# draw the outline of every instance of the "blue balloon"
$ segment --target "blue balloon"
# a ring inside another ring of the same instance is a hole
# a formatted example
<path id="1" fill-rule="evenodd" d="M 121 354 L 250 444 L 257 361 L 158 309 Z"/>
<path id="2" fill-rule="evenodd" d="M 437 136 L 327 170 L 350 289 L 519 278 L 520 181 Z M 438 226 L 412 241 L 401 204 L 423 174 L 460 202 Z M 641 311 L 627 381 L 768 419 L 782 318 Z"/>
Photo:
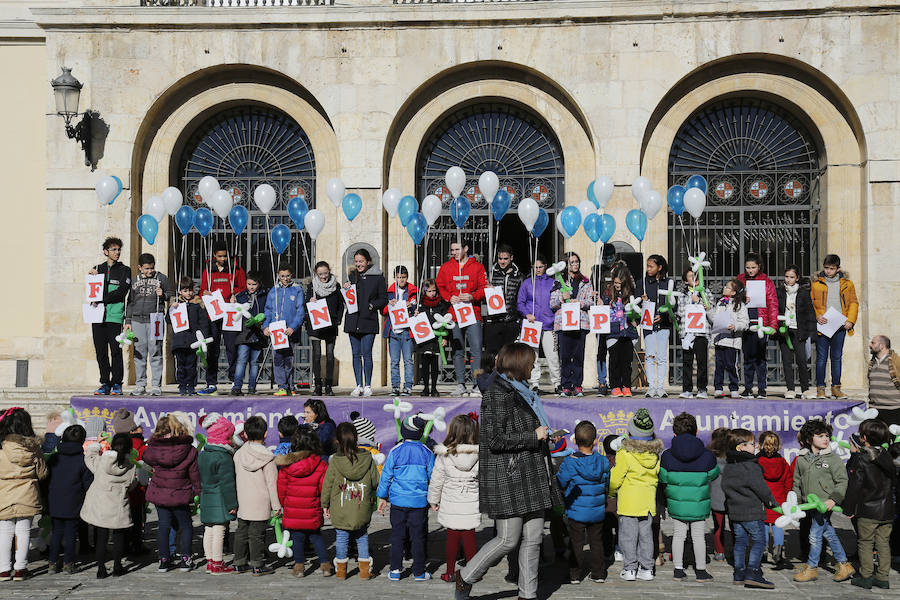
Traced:
<path id="1" fill-rule="evenodd" d="M 549 223 L 549 215 L 543 208 L 539 208 L 539 212 L 538 217 L 532 229 L 532 235 L 537 238 L 545 231 Z"/>
<path id="2" fill-rule="evenodd" d="M 156 220 L 153 216 L 146 214 L 140 216 L 137 222 L 137 229 L 139 233 L 150 245 L 154 244 L 158 231 L 158 224 Z"/>
<path id="3" fill-rule="evenodd" d="M 410 195 L 402 197 L 398 205 L 397 212 L 403 226 L 406 227 L 411 219 L 418 211 L 419 207 L 418 203 L 414 197 Z"/>
<path id="4" fill-rule="evenodd" d="M 626 215 L 626 225 L 630 232 L 641 242 L 644 238 L 648 223 L 647 216 L 641 210 L 633 209 Z"/>
<path id="5" fill-rule="evenodd" d="M 206 207 L 198 208 L 195 213 L 194 226 L 204 239 L 211 231 L 213 224 L 213 216 L 210 210 Z"/>
<path id="6" fill-rule="evenodd" d="M 694 175 L 689 178 L 685 187 L 686 189 L 697 188 L 701 190 L 706 195 L 708 188 L 706 179 L 700 175 Z"/>
<path id="7" fill-rule="evenodd" d="M 291 233 L 289 228 L 283 224 L 278 224 L 271 230 L 271 238 L 272 244 L 275 250 L 279 255 L 283 253 L 290 243 L 291 239 Z"/>
<path id="8" fill-rule="evenodd" d="M 291 219 L 301 232 L 304 228 L 304 220 L 309 208 L 305 200 L 300 197 L 293 197 L 288 204 L 288 213 Z"/>
<path id="9" fill-rule="evenodd" d="M 352 222 L 357 215 L 361 212 L 362 206 L 362 200 L 360 196 L 354 193 L 345 195 L 342 201 L 342 208 L 346 217 Z"/>
<path id="10" fill-rule="evenodd" d="M 604 243 L 608 243 L 614 234 L 616 227 L 615 219 L 610 214 L 599 215 L 601 220 L 600 231 L 600 240 Z"/>
<path id="11" fill-rule="evenodd" d="M 601 209 L 599 202 L 596 197 L 594 191 L 594 185 L 595 181 L 591 181 L 587 189 L 587 196 L 588 200 L 594 204 L 597 209 Z"/>
<path id="12" fill-rule="evenodd" d="M 685 208 L 684 205 L 684 194 L 686 190 L 683 186 L 677 185 L 672 185 L 667 192 L 667 202 L 673 213 L 680 217 L 683 213 Z"/>
<path id="13" fill-rule="evenodd" d="M 581 224 L 581 213 L 575 206 L 568 206 L 562 210 L 559 217 L 561 220 L 562 227 L 568 237 L 573 236 L 578 230 Z"/>
<path id="14" fill-rule="evenodd" d="M 177 226 L 183 235 L 187 235 L 194 226 L 195 218 L 195 212 L 191 207 L 182 205 L 177 211 L 175 217 L 175 221 Z"/>
<path id="15" fill-rule="evenodd" d="M 408 221 L 406 228 L 415 245 L 418 246 L 423 240 L 427 232 L 428 226 L 427 219 L 420 213 L 415 213 Z"/>
<path id="16" fill-rule="evenodd" d="M 511 200 L 509 193 L 504 189 L 499 189 L 495 195 L 491 207 L 494 218 L 498 221 L 500 221 L 510 208 Z"/>
<path id="17" fill-rule="evenodd" d="M 471 211 L 471 205 L 468 199 L 464 196 L 460 196 L 450 202 L 450 214 L 452 219 L 458 228 L 462 228 L 464 225 Z"/>
<path id="18" fill-rule="evenodd" d="M 240 235 L 245 229 L 249 219 L 249 214 L 246 208 L 240 205 L 234 205 L 231 209 L 228 217 L 229 223 L 233 231 L 236 235 Z"/>
<path id="19" fill-rule="evenodd" d="M 583 226 L 585 232 L 591 241 L 595 243 L 599 241 L 601 233 L 601 219 L 599 214 L 591 213 L 584 219 Z"/>

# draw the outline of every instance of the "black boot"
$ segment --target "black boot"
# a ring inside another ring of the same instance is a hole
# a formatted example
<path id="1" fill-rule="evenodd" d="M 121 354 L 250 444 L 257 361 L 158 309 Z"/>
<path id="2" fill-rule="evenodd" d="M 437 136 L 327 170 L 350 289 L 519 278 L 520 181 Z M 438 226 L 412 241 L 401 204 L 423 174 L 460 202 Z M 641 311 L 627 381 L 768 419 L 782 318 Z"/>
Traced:
<path id="1" fill-rule="evenodd" d="M 325 379 L 324 384 L 324 395 L 329 396 L 334 396 L 334 392 L 332 386 L 332 381 L 329 379 Z"/>
<path id="2" fill-rule="evenodd" d="M 776 545 L 773 552 L 772 556 L 773 570 L 787 570 L 792 569 L 792 563 L 785 557 L 783 547 L 784 546 Z"/>
<path id="3" fill-rule="evenodd" d="M 320 378 L 316 378 L 315 381 L 314 389 L 313 394 L 315 396 L 322 396 L 323 394 L 323 390 L 322 381 Z"/>

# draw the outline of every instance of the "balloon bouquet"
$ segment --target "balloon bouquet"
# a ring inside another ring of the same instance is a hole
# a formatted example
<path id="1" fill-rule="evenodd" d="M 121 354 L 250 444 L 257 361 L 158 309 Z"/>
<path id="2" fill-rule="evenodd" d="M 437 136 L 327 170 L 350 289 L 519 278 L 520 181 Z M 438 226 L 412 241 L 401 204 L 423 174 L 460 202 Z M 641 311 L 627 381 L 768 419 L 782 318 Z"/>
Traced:
<path id="1" fill-rule="evenodd" d="M 607 176 L 600 176 L 589 184 L 587 190 L 587 199 L 578 204 L 578 209 L 583 218 L 583 228 L 587 236 L 595 245 L 595 264 L 600 265 L 602 261 L 604 245 L 609 242 L 616 229 L 616 223 L 614 218 L 603 211 L 611 199 L 614 191 L 614 184 L 611 178 Z M 599 291 L 601 282 L 600 277 L 602 269 L 598 269 L 598 278 L 594 289 Z"/>
<path id="2" fill-rule="evenodd" d="M 639 176 L 633 182 L 631 188 L 632 195 L 638 205 L 638 209 L 633 209 L 626 214 L 626 225 L 629 230 L 639 241 L 639 250 L 645 236 L 649 220 L 654 218 L 662 208 L 662 198 L 660 194 L 652 189 L 652 185 L 649 179 L 643 176 Z"/>

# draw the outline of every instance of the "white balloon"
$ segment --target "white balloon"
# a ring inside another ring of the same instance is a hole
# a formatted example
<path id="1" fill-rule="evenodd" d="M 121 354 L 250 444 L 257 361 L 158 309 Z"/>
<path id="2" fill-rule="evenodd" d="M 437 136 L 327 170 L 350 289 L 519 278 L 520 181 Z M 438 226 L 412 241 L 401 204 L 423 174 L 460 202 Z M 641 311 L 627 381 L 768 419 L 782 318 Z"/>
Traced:
<path id="1" fill-rule="evenodd" d="M 205 176 L 198 182 L 198 191 L 202 199 L 207 203 L 209 203 L 210 199 L 215 192 L 220 189 L 219 183 L 213 176 Z"/>
<path id="2" fill-rule="evenodd" d="M 309 235 L 315 241 L 325 226 L 325 218 L 323 213 L 316 209 L 311 209 L 306 213 L 304 220 L 304 226 Z"/>
<path id="3" fill-rule="evenodd" d="M 390 188 L 383 193 L 382 202 L 384 209 L 388 212 L 389 217 L 393 218 L 397 216 L 397 212 L 400 200 L 402 197 L 402 192 L 396 188 Z"/>
<path id="4" fill-rule="evenodd" d="M 170 216 L 174 216 L 182 205 L 183 203 L 183 196 L 180 190 L 174 187 L 167 187 L 162 194 L 162 198 L 166 211 Z"/>
<path id="5" fill-rule="evenodd" d="M 499 180 L 496 174 L 491 171 L 486 171 L 479 176 L 478 185 L 483 197 L 489 206 L 492 203 L 494 196 L 499 189 Z"/>
<path id="6" fill-rule="evenodd" d="M 644 199 L 641 208 L 646 215 L 648 219 L 653 219 L 659 212 L 663 205 L 663 201 L 660 193 L 654 190 L 651 190 Z"/>
<path id="7" fill-rule="evenodd" d="M 599 204 L 601 209 L 605 208 L 611 199 L 614 192 L 614 182 L 609 176 L 599 176 L 594 183 L 594 195 Z"/>
<path id="8" fill-rule="evenodd" d="M 149 198 L 145 207 L 145 213 L 151 215 L 158 223 L 162 221 L 166 213 L 165 205 L 161 196 L 153 196 Z"/>
<path id="9" fill-rule="evenodd" d="M 340 178 L 330 178 L 326 184 L 326 195 L 338 209 L 342 206 L 342 202 L 346 192 L 346 189 L 344 184 Z"/>
<path id="10" fill-rule="evenodd" d="M 459 166 L 454 166 L 447 170 L 445 177 L 445 183 L 454 198 L 458 197 L 464 188 L 466 183 L 466 177 L 464 172 Z"/>
<path id="11" fill-rule="evenodd" d="M 704 192 L 697 188 L 690 188 L 685 192 L 683 197 L 685 209 L 696 219 L 699 218 L 705 208 L 706 202 L 706 196 Z"/>
<path id="12" fill-rule="evenodd" d="M 233 199 L 232 195 L 229 191 L 220 189 L 215 192 L 212 197 L 212 200 L 208 202 L 216 215 L 223 219 L 224 219 L 228 216 L 233 205 Z"/>
<path id="13" fill-rule="evenodd" d="M 442 209 L 442 205 L 440 199 L 434 195 L 429 195 L 423 199 L 420 211 L 426 219 L 429 226 L 432 226 L 440 216 Z"/>
<path id="14" fill-rule="evenodd" d="M 517 210 L 519 219 L 521 220 L 527 231 L 531 232 L 535 225 L 539 215 L 539 208 L 537 203 L 533 198 L 527 197 L 520 202 Z"/>
<path id="15" fill-rule="evenodd" d="M 558 214 L 557 216 L 556 223 L 556 227 L 557 231 L 563 235 L 565 239 L 569 239 L 571 237 L 568 233 L 564 228 L 562 224 L 562 219 L 558 218 Z"/>
<path id="16" fill-rule="evenodd" d="M 109 205 L 113 200 L 118 192 L 118 184 L 112 176 L 105 176 L 100 179 L 95 186 L 95 189 L 99 203 L 103 206 Z"/>
<path id="17" fill-rule="evenodd" d="M 255 204 L 263 214 L 269 215 L 268 214 L 274 206 L 276 202 L 276 193 L 273 187 L 268 184 L 261 184 L 256 187 L 253 194 Z"/>
<path id="18" fill-rule="evenodd" d="M 639 206 L 648 193 L 652 190 L 652 186 L 650 180 L 643 176 L 639 176 L 634 181 L 632 185 L 631 190 L 634 199 L 638 202 Z"/>
<path id="19" fill-rule="evenodd" d="M 594 213 L 597 210 L 594 204 L 588 200 L 583 200 L 576 206 L 581 214 L 582 221 L 590 214 Z"/>

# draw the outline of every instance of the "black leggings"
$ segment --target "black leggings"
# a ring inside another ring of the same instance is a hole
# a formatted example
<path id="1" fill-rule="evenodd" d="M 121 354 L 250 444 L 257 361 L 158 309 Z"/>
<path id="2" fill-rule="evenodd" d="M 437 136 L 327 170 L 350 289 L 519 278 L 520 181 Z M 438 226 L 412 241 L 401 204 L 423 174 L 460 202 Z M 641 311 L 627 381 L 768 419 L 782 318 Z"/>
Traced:
<path id="1" fill-rule="evenodd" d="M 422 381 L 426 390 L 436 388 L 437 383 L 440 370 L 439 365 L 439 356 L 436 354 L 420 354 L 420 366 L 422 374 Z"/>
<path id="2" fill-rule="evenodd" d="M 123 555 L 126 529 L 112 529 L 96 527 L 97 537 L 95 552 L 98 568 L 105 565 L 107 546 L 111 531 L 113 546 L 113 557 L 115 568 L 121 568 L 121 562 Z"/>
<path id="3" fill-rule="evenodd" d="M 310 339 L 312 346 L 312 371 L 314 379 L 317 383 L 321 381 L 321 362 L 322 358 L 321 349 L 323 342 L 325 346 L 325 381 L 326 385 L 332 385 L 334 382 L 334 367 L 335 363 L 334 354 L 336 338 L 324 339 L 311 338 Z"/>
<path id="4" fill-rule="evenodd" d="M 609 347 L 609 365 L 608 369 L 610 385 L 613 388 L 631 387 L 631 367 L 633 347 L 631 338 L 618 338 L 613 346 Z"/>

